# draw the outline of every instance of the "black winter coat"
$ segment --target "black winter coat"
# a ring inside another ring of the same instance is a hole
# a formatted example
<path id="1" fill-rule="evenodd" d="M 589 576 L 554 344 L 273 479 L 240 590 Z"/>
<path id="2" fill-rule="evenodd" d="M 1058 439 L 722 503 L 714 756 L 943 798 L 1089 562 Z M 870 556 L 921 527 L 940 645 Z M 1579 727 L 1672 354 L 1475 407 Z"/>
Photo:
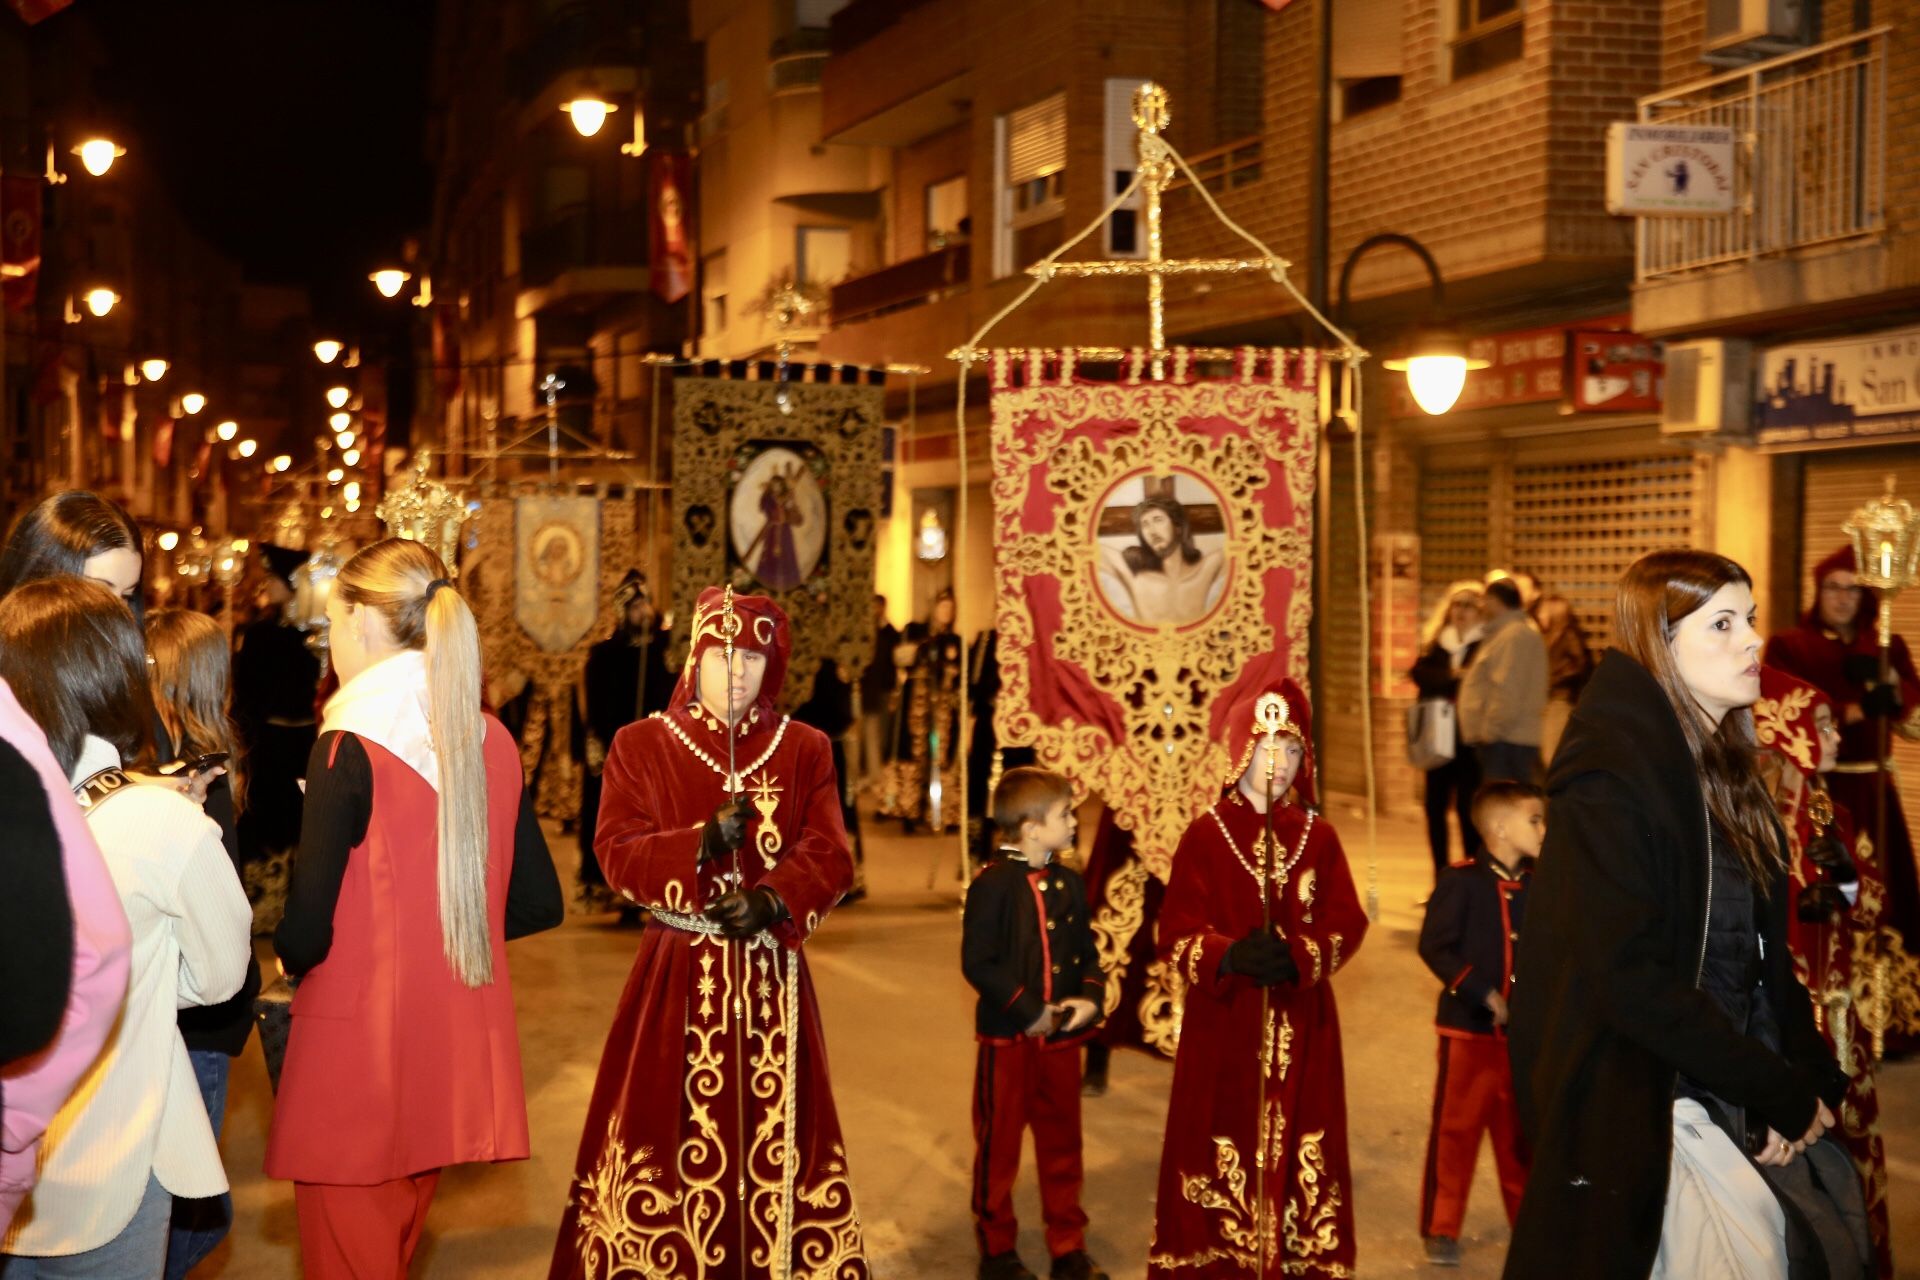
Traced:
<path id="1" fill-rule="evenodd" d="M 1671 1155 L 1671 1106 L 1681 1072 L 1720 1098 L 1796 1139 L 1810 1126 L 1818 1098 L 1836 1106 L 1846 1085 L 1815 1026 L 1807 993 L 1794 977 L 1786 927 L 1793 896 L 1784 871 L 1774 881 L 1764 908 L 1765 984 L 1772 992 L 1784 1053 L 1777 1054 L 1732 1027 L 1713 999 L 1698 988 L 1710 889 L 1705 798 L 1677 717 L 1650 673 L 1631 659 L 1609 650 L 1575 709 L 1552 766 L 1546 845 L 1532 880 L 1512 1005 L 1510 1047 L 1521 1119 L 1536 1157 L 1505 1267 L 1508 1278 L 1647 1277 L 1659 1247 Z"/>
<path id="2" fill-rule="evenodd" d="M 1075 997 L 1088 999 L 1104 1014 L 1105 981 L 1089 922 L 1085 882 L 1074 870 L 1055 864 L 1033 871 L 1018 854 L 1003 851 L 972 880 L 965 901 L 962 946 L 962 973 L 978 994 L 975 1031 L 982 1040 L 1018 1040 L 1048 1006 Z M 1048 1043 L 1084 1040 L 1099 1023 L 1095 1022 L 1070 1034 L 1056 1033 Z"/>

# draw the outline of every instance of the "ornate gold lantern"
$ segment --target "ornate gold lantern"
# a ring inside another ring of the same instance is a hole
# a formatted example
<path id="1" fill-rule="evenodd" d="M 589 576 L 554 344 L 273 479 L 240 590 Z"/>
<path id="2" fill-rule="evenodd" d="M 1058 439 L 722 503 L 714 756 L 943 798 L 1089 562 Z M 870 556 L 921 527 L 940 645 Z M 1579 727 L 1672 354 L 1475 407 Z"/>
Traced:
<path id="1" fill-rule="evenodd" d="M 1920 522 L 1911 503 L 1893 496 L 1894 478 L 1887 476 L 1885 495 L 1858 508 L 1842 529 L 1852 541 L 1860 584 L 1882 593 L 1883 605 L 1879 612 L 1879 643 L 1884 647 L 1891 643 L 1892 627 L 1890 597 L 1920 581 Z"/>
<path id="2" fill-rule="evenodd" d="M 376 508 L 376 513 L 386 525 L 390 536 L 419 541 L 438 554 L 450 573 L 458 574 L 457 553 L 461 527 L 471 514 L 464 500 L 445 485 L 428 478 L 430 459 L 428 451 L 423 449 L 416 456 L 413 476 L 407 483 L 389 491 Z"/>

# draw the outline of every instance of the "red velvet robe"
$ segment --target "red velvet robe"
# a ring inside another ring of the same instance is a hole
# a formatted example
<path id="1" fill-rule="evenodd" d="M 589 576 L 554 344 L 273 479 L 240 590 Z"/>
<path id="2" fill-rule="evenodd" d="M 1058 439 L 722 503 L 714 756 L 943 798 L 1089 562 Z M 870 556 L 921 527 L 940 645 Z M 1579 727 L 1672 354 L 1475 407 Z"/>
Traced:
<path id="1" fill-rule="evenodd" d="M 549 1273 L 553 1280 L 740 1280 L 765 1276 L 863 1280 L 867 1272 L 816 1002 L 800 947 L 852 882 L 853 871 L 827 738 L 810 727 L 761 714 L 737 739 L 736 760 L 755 811 L 741 852 L 746 884 L 772 887 L 791 917 L 747 944 L 702 931 L 701 910 L 723 893 L 731 859 L 697 866 L 702 824 L 723 801 L 726 736 L 696 714 L 676 710 L 627 726 L 617 734 L 607 761 L 596 848 L 609 884 L 653 912 L 611 1029 L 587 1116 L 572 1191 Z M 749 1151 L 746 1216 L 741 1215 L 740 1110 L 744 1106 Z M 707 763 L 670 726 L 667 718 L 719 767 Z"/>
<path id="2" fill-rule="evenodd" d="M 1855 939 L 1877 930 L 1886 897 L 1885 880 L 1869 856 L 1871 841 L 1856 838 L 1852 819 L 1845 808 L 1836 804 L 1832 832 L 1853 854 L 1860 877 L 1858 898 L 1851 912 L 1837 924 L 1814 924 L 1789 916 L 1788 937 L 1797 977 L 1808 989 L 1821 1030 L 1852 1080 L 1837 1114 L 1839 1134 L 1861 1176 L 1879 1277 L 1893 1277 L 1885 1150 L 1878 1124 L 1879 1111 L 1871 1035 L 1853 1004 Z M 1803 788 L 1780 799 L 1781 816 L 1788 832 L 1793 859 L 1789 876 L 1795 894 L 1824 875 L 1806 854 L 1815 829 L 1806 804 L 1808 792 Z M 1834 1010 L 1840 994 L 1845 993 L 1844 1013 Z"/>
<path id="3" fill-rule="evenodd" d="M 1185 985 L 1181 1033 L 1161 1164 L 1149 1268 L 1151 1278 L 1353 1276 L 1355 1245 L 1341 1041 L 1330 977 L 1356 953 L 1368 927 L 1338 838 L 1329 822 L 1316 817 L 1302 842 L 1309 815 L 1291 804 L 1274 812 L 1279 867 L 1292 864 L 1274 890 L 1274 918 L 1300 971 L 1299 984 L 1269 988 L 1264 1029 L 1261 991 L 1241 976 L 1219 974 L 1229 946 L 1263 923 L 1256 869 L 1265 818 L 1234 791 L 1190 826 L 1177 851 L 1160 919 L 1161 955 Z M 1266 1171 L 1268 1259 L 1258 1267 L 1255 1215 L 1257 1171 L 1256 1113 L 1263 1095 L 1272 1160 Z"/>

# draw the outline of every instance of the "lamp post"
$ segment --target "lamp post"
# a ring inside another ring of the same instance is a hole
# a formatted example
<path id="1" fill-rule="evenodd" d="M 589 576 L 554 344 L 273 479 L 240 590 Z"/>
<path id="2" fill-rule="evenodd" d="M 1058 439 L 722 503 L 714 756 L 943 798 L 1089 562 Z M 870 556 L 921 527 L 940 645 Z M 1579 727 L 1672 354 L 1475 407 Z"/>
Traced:
<path id="1" fill-rule="evenodd" d="M 1380 233 L 1361 241 L 1348 255 L 1341 268 L 1335 314 L 1337 326 L 1346 329 L 1352 275 L 1360 259 L 1374 249 L 1391 245 L 1404 248 L 1419 257 L 1430 277 L 1431 301 L 1428 322 L 1415 331 L 1404 352 L 1382 361 L 1384 369 L 1405 373 L 1411 394 L 1422 410 L 1432 416 L 1444 415 L 1458 401 L 1468 370 L 1489 368 L 1489 362 L 1469 356 L 1466 339 L 1444 323 L 1444 287 L 1441 273 L 1431 253 L 1416 239 L 1397 233 Z"/>

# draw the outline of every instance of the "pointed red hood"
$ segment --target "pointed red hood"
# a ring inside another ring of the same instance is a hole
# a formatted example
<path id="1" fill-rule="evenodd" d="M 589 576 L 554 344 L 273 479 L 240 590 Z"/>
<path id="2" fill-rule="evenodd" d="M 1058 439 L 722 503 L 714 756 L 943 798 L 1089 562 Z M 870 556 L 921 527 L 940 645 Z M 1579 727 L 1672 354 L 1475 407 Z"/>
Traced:
<path id="1" fill-rule="evenodd" d="M 1223 785 L 1235 785 L 1251 763 L 1254 749 L 1265 732 L 1258 717 L 1258 708 L 1262 699 L 1273 693 L 1281 699 L 1285 712 L 1281 734 L 1295 738 L 1301 743 L 1304 755 L 1293 788 L 1302 804 L 1310 807 L 1316 804 L 1310 704 L 1297 682 L 1288 677 L 1267 688 L 1246 694 L 1232 705 L 1219 729 L 1219 741 L 1227 753 L 1230 763 Z"/>
<path id="2" fill-rule="evenodd" d="M 1819 594 L 1821 585 L 1827 577 L 1838 571 L 1857 572 L 1857 563 L 1853 547 L 1849 544 L 1842 546 L 1816 564 L 1812 571 L 1814 603 L 1803 616 L 1803 625 L 1816 632 L 1826 630 L 1826 625 L 1819 616 Z M 1857 633 L 1867 634 L 1873 631 L 1880 605 L 1877 593 L 1863 586 L 1860 607 L 1854 626 Z"/>
<path id="3" fill-rule="evenodd" d="M 735 649 L 764 653 L 768 659 L 759 695 L 754 704 L 764 718 L 771 718 L 785 680 L 791 652 L 790 622 L 782 609 L 766 596 L 734 594 L 731 607 L 738 626 L 734 638 Z M 709 586 L 700 593 L 693 614 L 688 655 L 670 705 L 676 710 L 684 710 L 698 701 L 698 671 L 703 654 L 711 648 L 725 644 L 722 628 L 724 588 Z"/>

